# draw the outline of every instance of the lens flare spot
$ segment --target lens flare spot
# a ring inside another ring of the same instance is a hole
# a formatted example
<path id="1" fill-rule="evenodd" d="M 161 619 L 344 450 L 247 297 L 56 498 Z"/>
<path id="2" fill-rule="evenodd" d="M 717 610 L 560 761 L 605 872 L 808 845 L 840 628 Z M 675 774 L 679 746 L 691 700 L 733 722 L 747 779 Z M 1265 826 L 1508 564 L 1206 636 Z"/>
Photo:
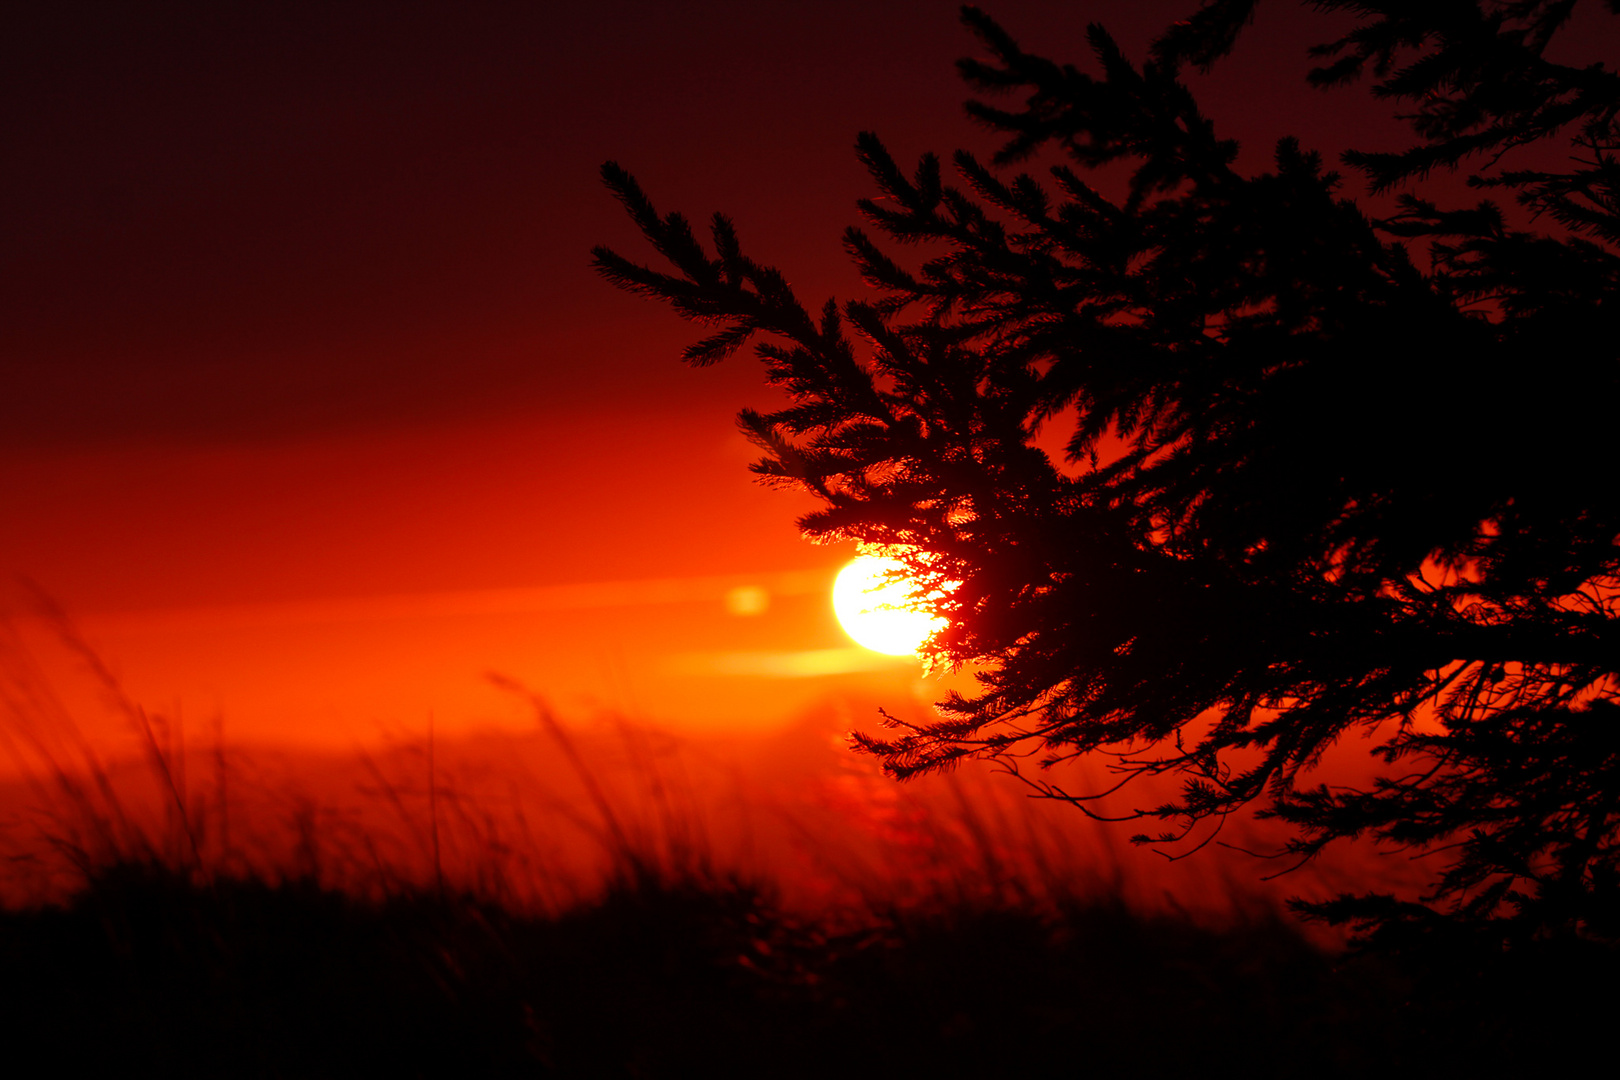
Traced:
<path id="1" fill-rule="evenodd" d="M 740 586 L 728 590 L 725 596 L 725 607 L 730 614 L 743 617 L 761 615 L 769 608 L 771 599 L 770 594 L 766 589 L 758 586 Z"/>

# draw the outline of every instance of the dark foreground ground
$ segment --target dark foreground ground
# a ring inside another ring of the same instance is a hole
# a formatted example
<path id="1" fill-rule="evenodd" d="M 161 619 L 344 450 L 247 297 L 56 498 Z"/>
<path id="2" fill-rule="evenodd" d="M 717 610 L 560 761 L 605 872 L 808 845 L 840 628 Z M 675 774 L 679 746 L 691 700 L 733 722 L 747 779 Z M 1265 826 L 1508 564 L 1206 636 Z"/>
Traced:
<path id="1" fill-rule="evenodd" d="M 0 1035 L 12 1060 L 44 1062 L 57 1075 L 340 1076 L 1252 1076 L 1503 1075 L 1508 1068 L 1559 1069 L 1584 1048 L 1606 1048 L 1617 1026 L 1611 962 L 1601 953 L 1432 963 L 1327 957 L 1277 920 L 1215 930 L 1172 919 L 1136 917 L 1111 902 L 1078 903 L 1058 913 L 946 903 L 900 912 L 868 912 L 841 930 L 786 917 L 758 891 L 729 881 L 626 881 L 597 900 L 555 917 L 518 917 L 476 902 L 415 892 L 367 903 L 310 884 L 228 880 L 194 885 L 175 872 L 128 864 L 101 871 L 69 907 L 0 914 Z"/>

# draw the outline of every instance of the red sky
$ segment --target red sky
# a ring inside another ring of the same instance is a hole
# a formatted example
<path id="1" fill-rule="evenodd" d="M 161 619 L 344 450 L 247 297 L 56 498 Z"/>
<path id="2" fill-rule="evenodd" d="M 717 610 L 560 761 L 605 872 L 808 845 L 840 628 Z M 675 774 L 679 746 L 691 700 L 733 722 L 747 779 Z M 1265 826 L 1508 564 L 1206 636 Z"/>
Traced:
<path id="1" fill-rule="evenodd" d="M 833 623 L 824 591 L 847 552 L 809 547 L 792 527 L 807 501 L 751 484 L 734 412 L 772 399 L 747 359 L 695 372 L 675 359 L 694 331 L 661 307 L 612 290 L 587 269 L 593 243 L 639 255 L 636 235 L 595 174 L 608 157 L 629 166 L 663 208 L 732 214 L 755 256 L 783 267 L 809 301 L 857 292 L 838 240 L 868 186 L 851 149 L 858 130 L 875 129 L 899 156 L 993 145 L 964 119 L 953 59 L 976 50 L 947 2 L 477 4 L 52 3 L 11 4 L 0 20 L 0 119 L 8 160 L 0 179 L 0 572 L 28 577 L 63 605 L 139 697 L 204 715 L 219 710 L 242 732 L 328 739 L 423 721 L 470 726 L 523 713 L 480 681 L 486 668 L 513 673 L 569 710 L 620 709 L 690 725 L 773 725 L 827 693 L 909 697 L 916 669 L 856 652 Z M 1278 2 L 1226 67 L 1199 83 L 1206 108 L 1259 166 L 1280 134 L 1324 150 L 1396 144 L 1400 130 L 1354 93 L 1324 96 L 1303 88 L 1304 46 L 1332 35 L 1333 22 Z M 1005 1 L 985 5 L 1027 48 L 1082 62 L 1084 23 L 1106 23 L 1133 54 L 1191 3 Z M 738 584 L 766 587 L 774 601 L 763 616 L 729 615 L 724 596 Z"/>

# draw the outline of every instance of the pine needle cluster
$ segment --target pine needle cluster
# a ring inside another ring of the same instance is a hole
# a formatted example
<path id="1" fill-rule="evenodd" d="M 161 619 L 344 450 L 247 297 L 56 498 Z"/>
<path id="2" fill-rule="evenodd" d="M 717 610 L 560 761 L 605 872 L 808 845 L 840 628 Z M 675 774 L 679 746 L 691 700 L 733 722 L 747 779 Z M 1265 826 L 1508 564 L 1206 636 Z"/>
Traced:
<path id="1" fill-rule="evenodd" d="M 609 163 L 602 175 L 670 268 L 655 269 L 598 248 L 599 272 L 715 328 L 685 359 L 710 364 L 750 343 L 791 404 L 740 421 L 765 454 L 757 473 L 814 492 L 825 505 L 801 521 L 810 537 L 880 544 L 908 559 L 949 623 L 930 643 L 935 661 L 980 667 L 979 692 L 942 701 L 939 721 L 854 738 L 899 778 L 991 756 L 1043 793 L 1093 813 L 1098 792 L 1065 792 L 1029 766 L 1107 752 L 1122 780 L 1171 772 L 1184 780 L 1179 799 L 1132 815 L 1159 824 L 1143 843 L 1206 843 L 1224 817 L 1250 805 L 1295 827 L 1286 855 L 1304 861 L 1335 840 L 1359 836 L 1447 854 L 1449 864 L 1422 903 L 1350 896 L 1314 911 L 1394 935 L 1439 924 L 1474 926 L 1493 940 L 1620 936 L 1620 609 L 1620 459 L 1609 418 L 1620 381 L 1614 308 L 1620 293 L 1620 73 L 1558 64 L 1547 53 L 1578 7 L 1574 0 L 1317 2 L 1357 19 L 1348 35 L 1318 47 L 1313 84 L 1334 88 L 1371 74 L 1375 100 L 1414 104 L 1405 151 L 1344 155 L 1375 191 L 1405 188 L 1393 217 L 1373 218 L 1315 153 L 1281 137 L 1270 169 L 1249 175 L 1186 86 L 1185 72 L 1221 62 L 1256 13 L 1257 0 L 1211 0 L 1135 64 L 1099 25 L 1088 31 L 1095 74 L 1028 53 L 983 12 L 962 10 L 988 57 L 958 65 L 979 99 L 967 111 L 1006 139 L 990 163 L 959 151 L 950 174 L 932 154 L 904 170 L 872 133 L 857 146 L 878 190 L 843 240 L 872 295 L 811 312 L 777 271 L 746 256 L 730 221 L 714 218 L 711 255 L 683 216 L 660 214 L 628 171 Z M 1326 787 L 1310 772 L 1349 733 L 1370 733 L 1387 770 L 1364 788 Z M 1493 202 L 1445 209 L 1419 192 L 1433 172 L 1460 169 L 1533 214 L 1526 228 Z M 1569 145 L 1565 170 L 1505 168 L 1520 147 Z M 1066 452 L 1055 460 L 1036 444 L 1046 425 L 1068 424 Z"/>

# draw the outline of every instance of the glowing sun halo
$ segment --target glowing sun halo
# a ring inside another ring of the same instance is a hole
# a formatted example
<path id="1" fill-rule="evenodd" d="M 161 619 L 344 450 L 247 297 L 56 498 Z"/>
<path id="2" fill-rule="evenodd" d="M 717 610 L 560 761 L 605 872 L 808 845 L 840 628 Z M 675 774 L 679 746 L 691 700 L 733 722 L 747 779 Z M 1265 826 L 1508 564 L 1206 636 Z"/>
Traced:
<path id="1" fill-rule="evenodd" d="M 833 586 L 832 599 L 834 610 L 843 628 L 856 642 L 874 651 L 894 655 L 913 655 L 932 632 L 944 624 L 945 619 L 929 612 L 911 598 L 911 584 L 907 579 L 888 577 L 892 572 L 905 570 L 902 563 L 890 557 L 862 554 L 845 566 L 838 574 Z"/>

